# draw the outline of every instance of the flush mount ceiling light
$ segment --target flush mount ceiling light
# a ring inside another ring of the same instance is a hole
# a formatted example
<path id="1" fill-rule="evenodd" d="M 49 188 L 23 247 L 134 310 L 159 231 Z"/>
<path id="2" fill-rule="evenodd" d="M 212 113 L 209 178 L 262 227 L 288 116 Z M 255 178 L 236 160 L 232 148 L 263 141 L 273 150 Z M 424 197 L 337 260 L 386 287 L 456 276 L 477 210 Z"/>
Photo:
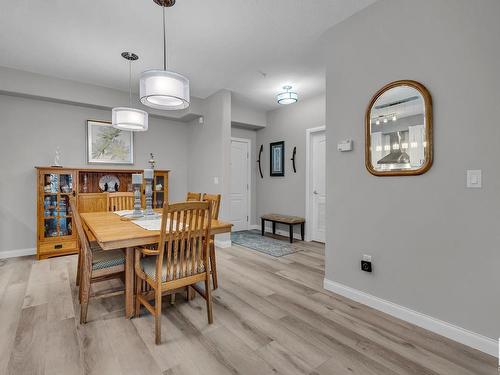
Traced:
<path id="1" fill-rule="evenodd" d="M 285 90 L 286 91 L 277 94 L 276 97 L 278 103 L 284 105 L 296 103 L 298 101 L 298 97 L 297 93 L 290 91 L 292 88 L 292 86 L 283 86 L 283 90 Z"/>
<path id="2" fill-rule="evenodd" d="M 129 52 L 124 52 L 120 55 L 129 62 L 129 107 L 117 107 L 112 109 L 112 126 L 117 129 L 131 131 L 146 131 L 148 128 L 148 113 L 139 109 L 132 108 L 131 77 L 131 62 L 138 60 L 138 56 L 136 54 Z"/>
<path id="3" fill-rule="evenodd" d="M 176 110 L 188 108 L 190 104 L 190 99 L 189 80 L 184 76 L 167 69 L 167 60 L 165 8 L 173 6 L 176 0 L 152 0 L 158 5 L 162 7 L 163 23 L 163 70 L 158 69 L 145 71 L 141 74 L 140 81 L 140 99 L 143 104 L 150 107 L 162 110 Z"/>

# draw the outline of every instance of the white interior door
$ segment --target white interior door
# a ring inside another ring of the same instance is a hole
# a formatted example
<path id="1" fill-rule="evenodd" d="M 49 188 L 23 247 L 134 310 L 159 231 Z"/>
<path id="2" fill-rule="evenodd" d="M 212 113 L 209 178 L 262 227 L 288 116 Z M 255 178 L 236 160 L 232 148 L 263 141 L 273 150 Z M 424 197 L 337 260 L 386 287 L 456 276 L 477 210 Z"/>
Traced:
<path id="1" fill-rule="evenodd" d="M 326 216 L 326 185 L 325 181 L 326 167 L 326 136 L 324 131 L 312 133 L 311 142 L 311 155 L 312 187 L 311 191 L 312 197 L 312 224 L 311 239 L 314 241 L 325 242 Z"/>
<path id="2" fill-rule="evenodd" d="M 239 140 L 231 139 L 231 179 L 230 202 L 231 222 L 233 225 L 232 231 L 236 231 L 247 230 L 249 222 L 248 202 L 249 202 L 249 154 L 249 146 L 250 142 L 246 140 Z"/>

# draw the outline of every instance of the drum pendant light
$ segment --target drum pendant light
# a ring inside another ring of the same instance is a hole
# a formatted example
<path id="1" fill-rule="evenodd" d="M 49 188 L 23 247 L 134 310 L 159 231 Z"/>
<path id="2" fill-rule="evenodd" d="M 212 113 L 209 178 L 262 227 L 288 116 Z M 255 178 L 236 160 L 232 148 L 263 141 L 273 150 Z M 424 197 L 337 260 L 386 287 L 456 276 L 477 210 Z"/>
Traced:
<path id="1" fill-rule="evenodd" d="M 163 70 L 158 69 L 145 71 L 141 74 L 140 81 L 140 99 L 143 104 L 149 107 L 162 110 L 176 110 L 188 108 L 190 104 L 190 99 L 189 80 L 185 76 L 167 69 L 167 60 L 165 8 L 173 6 L 176 0 L 152 0 L 158 5 L 162 6 L 163 24 Z"/>
<path id="2" fill-rule="evenodd" d="M 129 107 L 116 107 L 112 109 L 112 126 L 117 129 L 129 131 L 146 131 L 148 128 L 148 113 L 139 109 L 132 108 L 131 78 L 131 62 L 138 60 L 138 56 L 136 54 L 129 52 L 124 52 L 120 55 L 129 62 Z"/>

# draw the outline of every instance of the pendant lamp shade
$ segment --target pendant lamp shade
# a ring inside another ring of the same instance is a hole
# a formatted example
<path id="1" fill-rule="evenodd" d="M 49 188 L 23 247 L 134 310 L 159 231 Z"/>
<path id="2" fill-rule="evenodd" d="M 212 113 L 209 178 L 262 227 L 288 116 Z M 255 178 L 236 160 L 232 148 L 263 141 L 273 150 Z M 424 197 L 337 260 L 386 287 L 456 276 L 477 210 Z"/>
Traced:
<path id="1" fill-rule="evenodd" d="M 162 110 L 178 110 L 187 108 L 190 104 L 190 100 L 189 79 L 182 75 L 168 70 L 158 70 L 147 70 L 141 74 L 140 81 L 140 99 L 143 104 L 149 107 Z"/>
<path id="2" fill-rule="evenodd" d="M 162 7 L 163 39 L 163 69 L 157 69 L 145 71 L 141 74 L 140 81 L 140 100 L 146 106 L 157 109 L 164 110 L 181 110 L 190 106 L 190 96 L 189 81 L 187 77 L 167 69 L 167 45 L 165 8 L 171 7 L 175 4 L 175 0 L 152 0 L 158 5 Z"/>
<path id="3" fill-rule="evenodd" d="M 112 109 L 112 123 L 113 127 L 121 130 L 132 131 L 144 131 L 148 130 L 148 113 L 139 109 L 137 109 L 126 107 L 116 107 Z"/>
<path id="4" fill-rule="evenodd" d="M 132 61 L 136 61 L 139 57 L 135 54 L 131 52 L 124 52 L 120 55 L 129 62 L 129 107 L 116 107 L 112 109 L 112 126 L 118 129 L 128 131 L 144 131 L 148 130 L 148 113 L 139 109 L 132 108 L 132 101 L 131 78 L 132 73 L 131 66 Z"/>

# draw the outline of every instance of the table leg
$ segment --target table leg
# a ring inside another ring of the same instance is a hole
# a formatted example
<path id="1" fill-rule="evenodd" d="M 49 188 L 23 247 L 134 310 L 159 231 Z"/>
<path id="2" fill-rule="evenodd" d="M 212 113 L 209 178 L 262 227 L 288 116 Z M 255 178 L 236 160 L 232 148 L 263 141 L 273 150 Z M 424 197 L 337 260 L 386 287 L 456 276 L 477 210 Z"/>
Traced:
<path id="1" fill-rule="evenodd" d="M 303 242 L 304 240 L 304 223 L 301 223 L 301 238 Z"/>
<path id="2" fill-rule="evenodd" d="M 275 234 L 276 234 L 276 222 L 273 221 L 272 224 L 272 233 Z"/>
<path id="3" fill-rule="evenodd" d="M 293 243 L 293 226 L 291 223 L 289 226 L 289 233 L 290 239 L 290 243 Z"/>
<path id="4" fill-rule="evenodd" d="M 261 235 L 264 236 L 265 232 L 265 220 L 261 218 Z"/>
<path id="5" fill-rule="evenodd" d="M 126 250 L 125 273 L 125 314 L 126 318 L 131 318 L 135 315 L 134 284 L 134 248 L 129 246 Z"/>

